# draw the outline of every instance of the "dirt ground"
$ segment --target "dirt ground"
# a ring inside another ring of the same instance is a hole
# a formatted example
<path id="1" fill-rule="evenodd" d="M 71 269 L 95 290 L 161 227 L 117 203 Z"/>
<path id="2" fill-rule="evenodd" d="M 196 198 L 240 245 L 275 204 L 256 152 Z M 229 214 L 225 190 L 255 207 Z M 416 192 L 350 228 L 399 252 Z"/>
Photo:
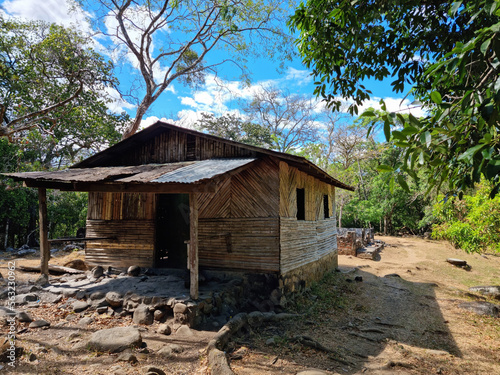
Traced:
<path id="1" fill-rule="evenodd" d="M 413 238 L 377 237 L 387 243 L 378 260 L 374 261 L 339 255 L 340 276 L 314 289 L 307 298 L 293 301 L 298 309 L 306 312 L 304 317 L 281 325 L 264 327 L 236 343 L 234 350 L 245 353 L 242 359 L 232 361 L 231 366 L 237 375 L 258 374 L 294 374 L 308 367 L 339 374 L 500 374 L 500 319 L 477 315 L 457 307 L 461 302 L 483 299 L 468 292 L 470 286 L 500 285 L 500 256 L 467 254 L 443 242 Z M 324 289 L 329 287 L 344 292 L 348 297 L 331 301 L 338 306 L 334 309 L 319 301 Z M 444 262 L 450 257 L 466 260 L 471 267 L 470 272 Z M 319 350 L 302 344 L 296 337 L 310 338 L 327 350 Z M 362 276 L 363 282 L 354 282 L 355 276 Z M 274 344 L 268 343 L 274 336 Z"/>
<path id="2" fill-rule="evenodd" d="M 483 300 L 467 291 L 473 285 L 500 285 L 500 256 L 467 254 L 443 242 L 413 238 L 376 237 L 388 243 L 377 261 L 339 255 L 340 270 L 302 296 L 290 299 L 288 310 L 303 314 L 299 318 L 276 325 L 253 327 L 230 343 L 227 351 L 231 368 L 237 375 L 258 374 L 295 374 L 310 367 L 334 374 L 500 374 L 500 319 L 480 316 L 457 307 L 462 301 Z M 159 323 L 140 327 L 146 347 L 133 351 L 138 363 L 123 362 L 114 354 L 90 352 L 85 346 L 88 336 L 97 329 L 133 325 L 130 317 L 120 318 L 92 312 L 75 314 L 61 307 L 64 301 L 57 304 L 28 310 L 35 318 L 48 320 L 52 324 L 49 329 L 27 329 L 27 323 L 18 323 L 17 343 L 25 352 L 14 373 L 21 374 L 146 374 L 146 366 L 155 366 L 170 374 L 210 374 L 204 349 L 216 332 L 191 330 L 191 335 L 173 333 L 168 336 L 155 333 Z M 466 260 L 471 267 L 470 272 L 444 262 L 451 257 Z M 167 344 L 177 344 L 183 348 L 182 352 L 164 356 L 158 351 Z M 60 265 L 80 255 L 73 253 L 65 257 L 52 259 L 51 263 Z M 18 272 L 18 280 L 34 279 L 35 275 Z M 84 317 L 90 317 L 95 321 L 82 327 L 78 322 Z M 35 265 L 37 260 L 19 260 L 18 264 Z M 0 261 L 0 272 L 6 276 L 6 261 Z M 304 343 L 304 338 L 316 344 L 316 348 Z"/>

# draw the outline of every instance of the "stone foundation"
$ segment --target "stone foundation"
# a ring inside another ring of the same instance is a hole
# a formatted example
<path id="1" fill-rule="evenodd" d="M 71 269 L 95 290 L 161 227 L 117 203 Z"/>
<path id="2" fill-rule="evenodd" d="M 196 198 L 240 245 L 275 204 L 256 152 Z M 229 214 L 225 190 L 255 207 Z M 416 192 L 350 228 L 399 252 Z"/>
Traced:
<path id="1" fill-rule="evenodd" d="M 339 254 L 341 255 L 358 256 L 359 251 L 365 247 L 369 247 L 374 241 L 374 232 L 372 228 L 339 228 L 338 231 L 337 241 Z"/>
<path id="2" fill-rule="evenodd" d="M 302 291 L 305 288 L 309 287 L 312 283 L 320 280 L 328 272 L 333 270 L 338 267 L 338 255 L 337 251 L 334 251 L 319 260 L 300 267 L 280 276 L 279 285 L 280 290 L 285 294 Z"/>

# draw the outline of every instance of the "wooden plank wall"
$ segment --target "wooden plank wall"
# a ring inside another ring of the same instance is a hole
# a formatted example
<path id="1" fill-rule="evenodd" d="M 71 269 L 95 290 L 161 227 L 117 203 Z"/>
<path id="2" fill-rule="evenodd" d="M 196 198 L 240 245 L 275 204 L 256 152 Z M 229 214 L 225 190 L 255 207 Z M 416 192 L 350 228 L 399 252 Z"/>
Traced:
<path id="1" fill-rule="evenodd" d="M 137 265 L 143 267 L 152 267 L 154 258 L 154 220 L 87 220 L 87 237 L 116 237 L 116 240 L 104 240 L 88 241 L 86 247 L 86 261 L 92 264 L 105 266 L 110 265 L 117 267 L 127 267 L 133 265 Z"/>
<path id="2" fill-rule="evenodd" d="M 131 265 L 138 265 L 144 267 L 152 267 L 154 259 L 155 227 L 155 205 L 156 199 L 155 194 L 147 193 L 112 193 L 90 192 L 87 220 L 87 237 L 115 237 L 115 239 L 88 241 L 86 245 L 86 259 L 90 264 L 111 265 L 118 267 L 127 267 Z"/>
<path id="3" fill-rule="evenodd" d="M 87 219 L 94 220 L 153 220 L 155 217 L 155 206 L 156 198 L 154 193 L 121 193 L 99 192 L 89 192 L 89 199 Z"/>
<path id="4" fill-rule="evenodd" d="M 280 272 L 283 274 L 296 268 L 318 260 L 336 250 L 335 195 L 335 188 L 304 173 L 284 162 L 279 162 L 280 192 L 280 204 L 279 208 L 280 216 Z M 296 188 L 305 189 L 305 220 L 297 220 Z M 328 195 L 330 216 L 329 220 L 324 218 L 324 195 Z"/>
<path id="5" fill-rule="evenodd" d="M 337 241 L 335 220 L 307 221 L 298 221 L 293 218 L 280 218 L 281 246 L 281 250 L 280 269 L 282 274 L 312 262 L 316 261 L 329 254 L 335 251 L 337 247 Z"/>
<path id="6" fill-rule="evenodd" d="M 278 163 L 269 158 L 259 161 L 253 166 L 225 180 L 216 194 L 199 194 L 199 258 L 200 266 L 215 268 L 224 268 L 265 272 L 279 272 L 279 192 Z"/>
<path id="7" fill-rule="evenodd" d="M 323 196 L 328 194 L 329 200 L 329 205 L 330 217 L 335 217 L 334 213 L 335 205 L 335 187 L 319 180 L 295 168 L 290 166 L 285 162 L 279 161 L 280 198 L 280 204 L 279 209 L 280 213 L 280 217 L 291 218 L 295 218 L 297 214 L 296 188 L 305 189 L 305 220 L 310 221 L 323 220 L 324 216 Z"/>
<path id="8" fill-rule="evenodd" d="M 165 131 L 157 136 L 148 141 L 141 144 L 136 148 L 122 155 L 117 155 L 116 159 L 111 162 L 112 165 L 138 165 L 152 163 L 164 163 L 195 160 L 203 160 L 213 158 L 244 157 L 251 157 L 256 156 L 254 152 L 241 147 L 228 144 L 220 141 L 208 139 L 192 135 L 169 129 L 165 129 Z"/>

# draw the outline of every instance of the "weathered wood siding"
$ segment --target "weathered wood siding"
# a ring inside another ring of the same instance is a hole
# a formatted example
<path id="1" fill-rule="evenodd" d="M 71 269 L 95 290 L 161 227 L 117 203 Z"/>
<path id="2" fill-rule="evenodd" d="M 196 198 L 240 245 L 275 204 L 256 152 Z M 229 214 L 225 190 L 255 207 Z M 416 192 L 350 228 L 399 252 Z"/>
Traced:
<path id="1" fill-rule="evenodd" d="M 87 220 L 87 237 L 107 237 L 111 239 L 88 241 L 86 245 L 86 259 L 90 264 L 111 265 L 118 267 L 127 267 L 131 265 L 138 265 L 144 267 L 152 267 L 154 262 L 155 226 L 155 195 L 142 193 L 89 193 L 89 200 Z"/>
<path id="2" fill-rule="evenodd" d="M 259 272 L 279 272 L 279 191 L 278 164 L 270 159 L 264 159 L 244 171 L 225 180 L 216 194 L 202 194 L 198 195 L 199 203 L 199 260 L 200 266 L 215 268 L 224 268 L 236 270 L 247 270 Z"/>
<path id="3" fill-rule="evenodd" d="M 280 204 L 279 208 L 280 216 L 280 273 L 283 274 L 312 262 L 317 261 L 330 254 L 335 252 L 337 246 L 336 242 L 335 199 L 335 191 L 334 187 L 302 172 L 284 162 L 279 162 L 280 194 Z M 297 220 L 297 198 L 296 192 L 297 188 L 305 190 L 305 220 Z M 328 196 L 329 213 L 330 218 L 324 219 L 324 195 Z"/>
<path id="4" fill-rule="evenodd" d="M 318 260 L 331 253 L 336 252 L 337 242 L 335 220 L 307 221 L 298 221 L 292 218 L 280 218 L 281 245 L 281 257 L 280 261 L 281 273 L 284 274 L 294 269 Z"/>
<path id="5" fill-rule="evenodd" d="M 305 221 L 315 221 L 324 219 L 324 215 L 323 196 L 328 194 L 330 217 L 335 217 L 335 187 L 319 180 L 301 171 L 294 167 L 289 166 L 286 162 L 280 161 L 279 166 L 280 192 L 280 217 L 289 218 L 296 218 L 297 214 L 296 188 L 305 189 Z"/>
<path id="6" fill-rule="evenodd" d="M 246 157 L 254 157 L 256 153 L 247 149 L 215 140 L 208 139 L 171 129 L 165 129 L 165 131 L 157 136 L 139 145 L 129 152 L 119 155 L 107 164 L 116 166 L 123 165 L 138 165 L 152 163 L 165 163 L 195 160 L 203 160 L 213 158 Z"/>

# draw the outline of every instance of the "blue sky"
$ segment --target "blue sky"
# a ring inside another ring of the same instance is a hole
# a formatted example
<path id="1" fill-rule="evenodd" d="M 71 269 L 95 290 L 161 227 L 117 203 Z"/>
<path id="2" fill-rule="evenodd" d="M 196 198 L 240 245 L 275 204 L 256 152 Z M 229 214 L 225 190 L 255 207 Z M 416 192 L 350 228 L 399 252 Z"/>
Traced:
<path id="1" fill-rule="evenodd" d="M 210 112 L 218 115 L 228 112 L 241 113 L 240 109 L 241 101 L 250 99 L 252 94 L 263 85 L 271 85 L 278 88 L 287 89 L 291 93 L 307 95 L 311 97 L 314 89 L 313 80 L 308 71 L 298 58 L 289 63 L 281 74 L 277 72 L 278 63 L 273 63 L 266 60 L 257 60 L 248 65 L 252 75 L 252 81 L 249 87 L 236 79 L 218 83 L 212 75 L 207 76 L 205 83 L 198 90 L 189 89 L 176 81 L 153 105 L 143 118 L 144 127 L 158 119 L 171 120 L 182 119 L 182 124 L 189 127 L 199 116 L 199 112 Z M 60 0 L 0 0 L 3 12 L 10 16 L 20 17 L 30 20 L 41 20 L 58 23 L 67 26 L 71 25 L 85 32 L 91 31 L 86 21 L 84 12 L 68 12 L 69 6 Z M 404 94 L 397 95 L 392 93 L 389 81 L 380 82 L 370 81 L 365 84 L 373 93 L 372 100 L 364 104 L 365 109 L 371 106 L 377 108 L 379 99 L 384 98 L 389 109 L 395 111 L 404 109 L 410 104 L 409 100 L 404 101 L 401 107 L 401 102 Z M 131 101 L 123 101 L 115 91 L 108 92 L 115 99 L 110 106 L 111 110 L 118 112 L 125 110 L 133 117 L 135 113 L 135 104 Z M 130 87 L 130 79 L 133 75 L 134 69 L 129 63 L 124 69 L 117 69 L 116 74 L 121 83 L 121 88 L 125 90 Z M 420 110 L 411 110 L 414 115 L 421 115 Z M 225 66 L 226 73 L 230 73 L 231 66 Z M 226 88 L 220 91 L 220 83 Z"/>

